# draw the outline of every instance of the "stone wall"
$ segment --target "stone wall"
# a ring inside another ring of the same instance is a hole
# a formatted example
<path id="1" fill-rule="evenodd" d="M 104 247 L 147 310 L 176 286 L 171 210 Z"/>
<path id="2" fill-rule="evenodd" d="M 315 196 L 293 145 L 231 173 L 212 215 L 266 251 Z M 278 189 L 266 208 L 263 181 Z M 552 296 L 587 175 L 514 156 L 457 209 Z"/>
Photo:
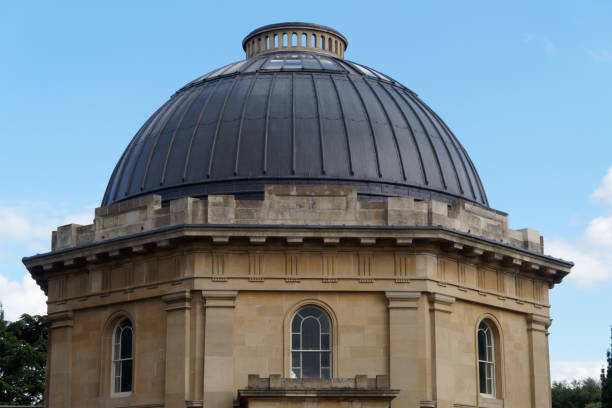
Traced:
<path id="1" fill-rule="evenodd" d="M 408 197 L 389 197 L 384 202 L 359 201 L 355 187 L 302 186 L 277 185 L 266 187 L 264 200 L 235 200 L 234 196 L 211 195 L 206 199 L 182 198 L 170 202 L 168 206 L 162 206 L 161 196 L 155 195 L 145 196 L 96 209 L 94 224 L 83 226 L 72 224 L 60 227 L 52 234 L 52 250 L 58 250 L 83 245 L 175 225 L 298 225 L 337 226 L 383 226 L 398 227 L 441 226 L 539 253 L 543 253 L 543 240 L 537 231 L 531 229 L 509 230 L 507 214 L 490 209 L 468 201 L 458 199 L 451 205 L 433 200 L 429 201 L 418 201 Z"/>

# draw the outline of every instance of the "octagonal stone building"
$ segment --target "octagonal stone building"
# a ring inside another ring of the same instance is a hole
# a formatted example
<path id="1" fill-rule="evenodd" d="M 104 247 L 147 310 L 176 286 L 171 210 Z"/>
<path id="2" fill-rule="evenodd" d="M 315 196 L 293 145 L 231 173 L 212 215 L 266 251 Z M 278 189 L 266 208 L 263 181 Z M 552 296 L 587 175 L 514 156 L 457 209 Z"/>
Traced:
<path id="1" fill-rule="evenodd" d="M 333 28 L 307 23 L 283 23 L 260 27 L 246 36 L 242 44 L 247 59 L 224 66 L 183 86 L 143 124 L 117 163 L 92 225 L 65 225 L 52 232 L 52 251 L 23 259 L 29 271 L 48 296 L 49 346 L 46 407 L 409 407 L 466 408 L 471 407 L 542 408 L 551 407 L 547 329 L 550 325 L 548 291 L 568 274 L 573 264 L 544 255 L 542 237 L 533 229 L 509 230 L 507 214 L 490 208 L 481 180 L 468 154 L 442 119 L 408 88 L 372 68 L 343 59 L 349 41 Z"/>

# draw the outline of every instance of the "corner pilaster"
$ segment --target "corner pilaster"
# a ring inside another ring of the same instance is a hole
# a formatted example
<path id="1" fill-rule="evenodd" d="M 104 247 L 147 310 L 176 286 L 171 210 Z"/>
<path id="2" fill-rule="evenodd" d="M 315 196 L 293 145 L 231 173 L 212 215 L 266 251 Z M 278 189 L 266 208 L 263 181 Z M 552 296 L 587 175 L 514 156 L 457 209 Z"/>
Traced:
<path id="1" fill-rule="evenodd" d="M 432 339 L 431 337 L 432 350 L 433 398 L 437 408 L 452 408 L 454 397 L 454 390 L 452 386 L 454 382 L 452 337 L 452 331 L 450 325 L 450 316 L 452 312 L 452 306 L 455 301 L 454 297 L 444 295 L 437 293 L 429 293 L 429 305 L 431 320 Z"/>
<path id="2" fill-rule="evenodd" d="M 188 398 L 189 388 L 189 374 L 190 326 L 191 295 L 187 290 L 162 296 L 162 298 L 166 305 L 166 357 L 165 380 L 165 406 L 172 406 L 174 407 L 185 406 L 185 402 Z"/>
<path id="3" fill-rule="evenodd" d="M 404 407 L 414 405 L 415 400 L 425 400 L 431 398 L 431 391 L 429 355 L 428 348 L 429 337 L 427 310 L 422 304 L 427 301 L 420 291 L 390 291 L 385 293 L 388 303 L 389 329 L 389 371 L 391 388 L 400 390 L 398 396 L 391 403 L 393 407 Z"/>
<path id="4" fill-rule="evenodd" d="M 533 408 L 547 408 L 551 407 L 550 378 L 548 340 L 548 328 L 551 324 L 552 320 L 546 316 L 530 314 L 527 317 L 527 328 L 529 351 L 529 357 L 531 382 L 531 403 Z"/>
<path id="5" fill-rule="evenodd" d="M 60 408 L 64 407 L 69 408 L 71 401 L 71 383 L 72 361 L 72 340 L 73 314 L 71 311 L 48 314 L 45 319 L 49 329 L 48 350 L 48 366 L 50 370 L 47 374 L 47 383 L 48 393 L 45 406 L 48 408 Z"/>
<path id="6" fill-rule="evenodd" d="M 233 346 L 234 322 L 233 322 L 235 302 L 238 292 L 222 290 L 206 290 L 201 293 L 205 299 L 204 370 L 203 398 L 205 407 L 231 408 L 234 400 L 234 373 Z"/>

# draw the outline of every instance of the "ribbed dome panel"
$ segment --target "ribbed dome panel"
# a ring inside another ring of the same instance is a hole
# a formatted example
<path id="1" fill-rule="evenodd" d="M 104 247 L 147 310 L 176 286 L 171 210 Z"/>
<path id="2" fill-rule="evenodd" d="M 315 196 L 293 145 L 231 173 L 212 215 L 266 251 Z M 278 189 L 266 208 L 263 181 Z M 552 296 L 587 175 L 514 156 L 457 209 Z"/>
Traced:
<path id="1" fill-rule="evenodd" d="M 102 204 L 106 205 L 145 194 L 160 193 L 165 201 L 185 196 L 201 197 L 211 194 L 234 194 L 240 197 L 262 197 L 265 184 L 305 184 L 356 185 L 361 197 L 410 196 L 420 199 L 436 198 L 448 201 L 459 197 L 488 206 L 486 195 L 477 172 L 463 147 L 441 119 L 410 90 L 376 71 L 348 61 L 308 52 L 281 52 L 260 56 L 225 66 L 188 84 L 171 97 L 142 127 L 125 150 L 110 179 Z"/>

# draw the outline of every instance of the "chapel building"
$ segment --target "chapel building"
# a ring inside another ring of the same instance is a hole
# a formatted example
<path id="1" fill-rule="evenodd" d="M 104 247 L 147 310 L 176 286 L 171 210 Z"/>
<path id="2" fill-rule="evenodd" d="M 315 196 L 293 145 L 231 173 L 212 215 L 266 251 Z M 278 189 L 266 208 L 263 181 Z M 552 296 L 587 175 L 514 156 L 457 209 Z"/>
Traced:
<path id="1" fill-rule="evenodd" d="M 551 407 L 548 346 L 549 290 L 569 273 L 572 263 L 544 255 L 543 239 L 535 229 L 510 230 L 507 214 L 490 208 L 483 185 L 469 155 L 443 120 L 410 89 L 372 68 L 344 59 L 348 39 L 332 28 L 308 23 L 284 23 L 264 26 L 247 35 L 242 44 L 247 59 L 217 69 L 183 86 L 144 123 L 117 163 L 92 225 L 64 225 L 52 234 L 52 251 L 23 259 L 29 271 L 48 296 L 49 343 L 45 403 L 48 408 L 99 407 L 298 408 L 302 407 L 423 408 L 547 408 Z"/>

